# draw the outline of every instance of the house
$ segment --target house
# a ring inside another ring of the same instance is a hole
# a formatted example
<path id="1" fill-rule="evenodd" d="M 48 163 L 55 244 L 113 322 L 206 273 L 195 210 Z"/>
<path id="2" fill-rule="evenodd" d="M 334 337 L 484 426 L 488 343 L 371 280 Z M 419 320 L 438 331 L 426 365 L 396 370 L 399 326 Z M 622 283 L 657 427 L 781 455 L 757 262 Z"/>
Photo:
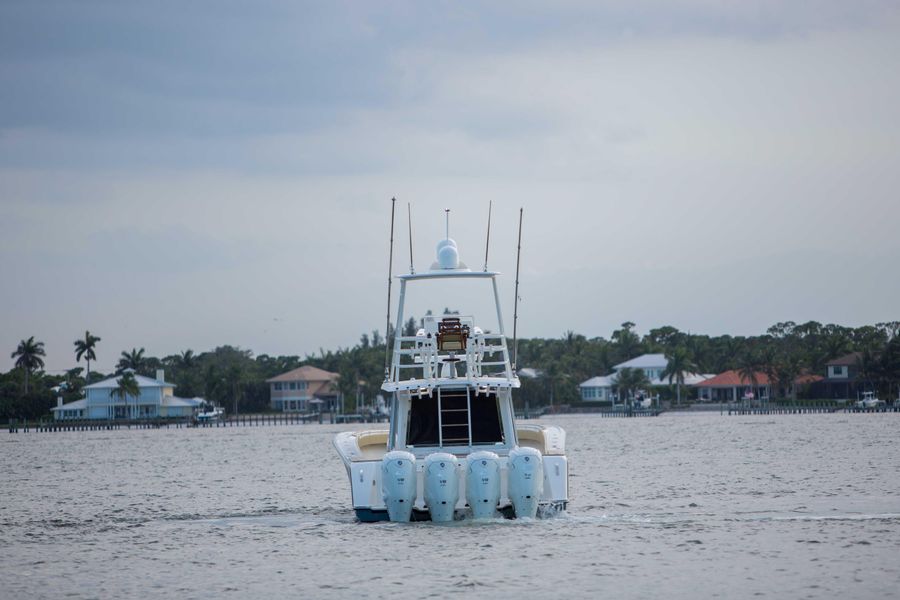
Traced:
<path id="1" fill-rule="evenodd" d="M 649 381 L 659 380 L 662 374 L 667 367 L 668 361 L 664 354 L 645 354 L 613 366 L 614 371 L 620 371 L 625 368 L 629 368 L 642 370 Z"/>
<path id="2" fill-rule="evenodd" d="M 141 393 L 137 396 L 127 396 L 124 400 L 112 394 L 119 384 L 119 376 L 112 377 L 85 387 L 85 397 L 76 401 L 65 404 L 60 403 L 51 410 L 56 420 L 93 419 L 101 420 L 122 419 L 169 418 L 191 417 L 196 409 L 205 402 L 200 398 L 180 398 L 174 395 L 175 384 L 164 382 L 164 372 L 159 370 L 155 379 L 135 374 L 134 377 Z"/>
<path id="3" fill-rule="evenodd" d="M 616 401 L 615 390 L 618 372 L 626 368 L 642 370 L 649 381 L 651 387 L 667 387 L 672 384 L 663 374 L 668 366 L 668 361 L 664 354 L 645 354 L 613 366 L 615 372 L 611 375 L 594 377 L 580 384 L 579 387 L 583 401 Z M 685 385 L 694 385 L 712 376 L 690 373 L 685 375 Z"/>
<path id="4" fill-rule="evenodd" d="M 608 376 L 596 376 L 584 382 L 579 385 L 582 401 L 614 401 L 613 396 L 613 389 L 615 386 L 615 375 Z"/>
<path id="5" fill-rule="evenodd" d="M 315 406 L 321 405 L 324 410 L 332 410 L 336 405 L 339 394 L 337 386 L 338 374 L 307 365 L 282 374 L 267 380 L 270 387 L 270 401 L 272 410 L 287 412 L 308 412 Z"/>
<path id="6" fill-rule="evenodd" d="M 733 402 L 752 397 L 759 400 L 770 400 L 779 389 L 779 383 L 770 379 L 768 375 L 762 372 L 755 372 L 755 386 L 736 370 L 729 370 L 706 380 L 692 385 L 698 390 L 698 399 L 702 401 L 725 402 Z M 792 386 L 786 386 L 780 391 L 786 396 L 792 395 L 792 388 L 808 387 L 824 380 L 820 375 L 804 373 L 795 378 Z"/>
<path id="7" fill-rule="evenodd" d="M 817 386 L 817 391 L 822 397 L 833 399 L 852 399 L 857 397 L 859 383 L 859 362 L 863 353 L 855 352 L 834 359 L 826 363 L 826 376 Z"/>
<path id="8" fill-rule="evenodd" d="M 703 381 L 692 385 L 698 390 L 698 399 L 702 401 L 727 402 L 736 402 L 745 397 L 763 400 L 768 400 L 771 396 L 771 390 L 772 386 L 769 377 L 763 372 L 754 372 L 754 383 L 736 370 L 729 370 Z"/>

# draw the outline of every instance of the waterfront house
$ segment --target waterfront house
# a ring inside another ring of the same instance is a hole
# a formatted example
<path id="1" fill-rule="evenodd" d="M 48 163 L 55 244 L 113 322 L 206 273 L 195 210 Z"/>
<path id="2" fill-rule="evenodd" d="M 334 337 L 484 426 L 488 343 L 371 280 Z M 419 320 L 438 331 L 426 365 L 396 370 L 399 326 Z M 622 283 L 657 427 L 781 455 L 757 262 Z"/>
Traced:
<path id="1" fill-rule="evenodd" d="M 807 388 L 822 381 L 822 377 L 814 374 L 804 373 L 795 378 L 792 385 L 779 388 L 779 383 L 771 379 L 765 372 L 755 372 L 755 385 L 737 370 L 729 370 L 703 381 L 692 385 L 698 390 L 698 400 L 716 402 L 735 402 L 748 398 L 765 401 L 772 399 L 779 390 L 786 397 L 791 396 L 796 387 L 798 391 Z"/>
<path id="2" fill-rule="evenodd" d="M 617 384 L 617 375 L 622 369 L 629 368 L 642 370 L 650 383 L 650 387 L 667 387 L 675 384 L 674 377 L 671 383 L 663 375 L 669 363 L 664 354 L 645 354 L 613 366 L 615 372 L 609 375 L 593 377 L 579 385 L 582 401 L 610 401 L 615 403 L 616 399 L 615 388 Z M 687 373 L 685 377 L 684 385 L 689 386 L 704 381 L 713 376 L 693 373 Z"/>
<path id="3" fill-rule="evenodd" d="M 862 354 L 857 351 L 832 360 L 826 363 L 826 376 L 816 387 L 821 396 L 832 399 L 856 399 L 859 389 L 860 381 L 859 364 Z"/>
<path id="4" fill-rule="evenodd" d="M 583 401 L 613 401 L 613 391 L 616 379 L 614 375 L 608 376 L 596 376 L 580 384 L 579 386 L 581 397 Z"/>
<path id="5" fill-rule="evenodd" d="M 338 374 L 307 365 L 282 374 L 267 380 L 270 387 L 270 401 L 272 410 L 287 412 L 309 412 L 315 406 L 321 406 L 323 410 L 334 410 L 339 394 L 337 386 Z"/>
<path id="6" fill-rule="evenodd" d="M 191 417 L 204 400 L 200 398 L 180 398 L 174 395 L 175 384 L 164 382 L 164 372 L 160 369 L 154 378 L 134 374 L 140 391 L 138 396 L 128 395 L 124 400 L 111 394 L 119 385 L 119 376 L 112 377 L 85 387 L 85 398 L 65 404 L 60 404 L 51 410 L 56 420 L 68 420 L 91 419 L 99 420 Z"/>
<path id="7" fill-rule="evenodd" d="M 745 397 L 761 400 L 768 400 L 771 396 L 771 383 L 767 374 L 756 371 L 753 382 L 736 370 L 729 370 L 703 381 L 692 385 L 698 390 L 698 399 L 702 401 L 725 402 L 734 402 L 739 401 Z"/>

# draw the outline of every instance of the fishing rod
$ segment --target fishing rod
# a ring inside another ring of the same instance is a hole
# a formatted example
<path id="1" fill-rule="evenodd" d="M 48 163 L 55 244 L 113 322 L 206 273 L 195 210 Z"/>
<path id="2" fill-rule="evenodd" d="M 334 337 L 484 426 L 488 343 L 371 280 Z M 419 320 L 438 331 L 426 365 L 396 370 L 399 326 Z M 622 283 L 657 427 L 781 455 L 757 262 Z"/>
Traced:
<path id="1" fill-rule="evenodd" d="M 519 278 L 520 268 L 521 246 L 523 212 L 523 208 L 520 208 L 518 235 L 517 257 L 515 287 L 514 313 L 513 330 L 513 354 L 512 369 L 515 374 L 518 355 L 517 334 L 517 321 L 518 315 L 517 311 L 519 298 Z"/>
<path id="2" fill-rule="evenodd" d="M 387 304 L 385 338 L 385 363 L 384 368 L 386 382 L 390 376 L 390 320 L 391 298 L 392 276 L 392 261 L 394 238 L 395 207 L 396 203 L 396 199 L 392 197 L 391 217 L 390 240 L 388 279 Z"/>

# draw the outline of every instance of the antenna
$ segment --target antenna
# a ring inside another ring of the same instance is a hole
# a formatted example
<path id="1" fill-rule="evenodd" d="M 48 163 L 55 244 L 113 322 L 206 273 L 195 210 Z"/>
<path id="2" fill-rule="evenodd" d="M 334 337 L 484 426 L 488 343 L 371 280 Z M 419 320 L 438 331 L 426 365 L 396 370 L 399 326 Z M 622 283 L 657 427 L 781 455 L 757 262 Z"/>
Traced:
<path id="1" fill-rule="evenodd" d="M 391 293 L 392 279 L 392 261 L 394 234 L 394 220 L 396 199 L 392 198 L 391 218 L 390 241 L 388 280 L 387 307 L 385 338 L 385 364 L 384 368 L 385 374 L 385 381 L 389 380 L 390 372 L 390 331 L 389 333 L 390 323 Z"/>
<path id="2" fill-rule="evenodd" d="M 515 289 L 514 311 L 513 330 L 513 354 L 512 369 L 515 373 L 518 354 L 517 347 L 517 309 L 519 298 L 519 279 L 520 263 L 523 208 L 520 208 L 517 255 Z"/>
<path id="3" fill-rule="evenodd" d="M 411 206 L 408 202 L 408 215 L 409 237 L 409 243 L 410 265 L 410 273 L 415 275 L 415 271 L 413 261 L 413 246 L 412 239 L 411 216 Z"/>
<path id="4" fill-rule="evenodd" d="M 446 207 L 445 211 L 446 225 L 446 231 L 445 238 L 449 240 L 449 219 L 450 209 Z"/>
<path id="5" fill-rule="evenodd" d="M 488 268 L 487 266 L 488 262 L 488 256 L 490 237 L 491 216 L 492 208 L 492 201 L 489 201 L 489 213 L 488 217 L 487 230 L 486 245 L 485 254 L 484 271 L 487 272 Z"/>

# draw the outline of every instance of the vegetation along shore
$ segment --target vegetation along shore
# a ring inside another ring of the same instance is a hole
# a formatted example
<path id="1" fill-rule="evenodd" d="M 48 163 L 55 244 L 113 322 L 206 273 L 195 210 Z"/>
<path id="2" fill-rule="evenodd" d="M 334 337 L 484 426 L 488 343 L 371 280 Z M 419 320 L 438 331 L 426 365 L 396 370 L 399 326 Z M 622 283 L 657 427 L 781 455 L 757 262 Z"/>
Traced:
<path id="1" fill-rule="evenodd" d="M 515 405 L 537 408 L 551 404 L 581 404 L 577 384 L 591 376 L 609 372 L 612 366 L 645 353 L 661 353 L 674 358 L 685 371 L 718 373 L 731 369 L 746 372 L 763 372 L 776 381 L 792 381 L 803 373 L 821 373 L 827 361 L 851 352 L 860 352 L 859 370 L 868 387 L 885 398 L 896 398 L 900 392 L 900 320 L 853 328 L 811 321 L 806 323 L 780 322 L 758 336 L 715 336 L 687 333 L 670 326 L 657 327 L 640 336 L 634 323 L 625 322 L 608 337 L 589 338 L 571 331 L 556 339 L 519 339 L 517 367 L 530 367 L 535 377 L 522 377 L 522 389 L 516 394 Z M 120 352 L 114 375 L 130 370 L 150 376 L 161 368 L 182 397 L 200 396 L 221 405 L 255 413 L 270 410 L 268 378 L 307 364 L 340 374 L 338 385 L 350 412 L 358 398 L 368 404 L 378 394 L 383 377 L 385 339 L 377 330 L 363 335 L 355 346 L 304 356 L 272 356 L 229 345 L 198 353 L 190 349 L 163 357 L 148 356 L 141 346 Z M 0 419 L 37 419 L 48 415 L 60 394 L 66 403 L 82 397 L 84 386 L 111 376 L 90 367 L 110 350 L 102 348 L 102 337 L 86 330 L 84 337 L 73 342 L 72 369 L 62 374 L 44 372 L 45 345 L 34 336 L 21 341 L 11 354 L 15 367 L 0 376 Z M 419 323 L 413 318 L 404 324 L 404 333 L 414 335 Z M 662 390 L 674 396 L 675 378 L 671 390 Z"/>

